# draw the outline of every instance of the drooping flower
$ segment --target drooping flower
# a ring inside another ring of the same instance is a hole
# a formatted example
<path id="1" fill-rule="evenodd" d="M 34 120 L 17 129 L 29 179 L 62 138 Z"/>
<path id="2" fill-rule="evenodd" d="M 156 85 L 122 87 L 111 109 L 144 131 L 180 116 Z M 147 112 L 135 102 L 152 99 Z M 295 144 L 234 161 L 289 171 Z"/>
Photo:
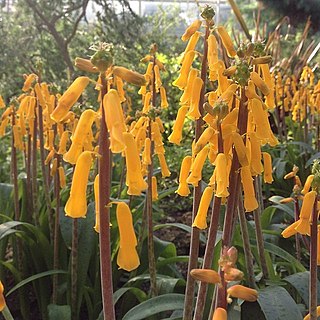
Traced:
<path id="1" fill-rule="evenodd" d="M 263 154 L 264 170 L 264 182 L 267 183 L 271 184 L 273 182 L 272 171 L 272 159 L 270 154 L 266 152 L 261 153 Z"/>
<path id="2" fill-rule="evenodd" d="M 188 178 L 192 162 L 192 157 L 190 156 L 185 156 L 181 164 L 181 166 L 179 178 L 179 186 L 175 193 L 177 193 L 181 196 L 187 196 L 190 194 L 190 190 L 188 186 L 187 179 Z"/>
<path id="3" fill-rule="evenodd" d="M 227 289 L 227 294 L 232 297 L 241 299 L 247 301 L 251 302 L 255 302 L 258 298 L 258 294 L 257 290 L 253 289 L 240 285 L 235 285 Z"/>
<path id="4" fill-rule="evenodd" d="M 214 312 L 212 320 L 227 320 L 227 311 L 223 308 L 218 307 Z"/>
<path id="5" fill-rule="evenodd" d="M 206 187 L 201 197 L 199 207 L 197 213 L 197 214 L 192 225 L 192 226 L 202 230 L 207 228 L 207 214 L 210 204 L 212 200 L 214 190 L 213 188 L 209 186 L 210 187 Z"/>
<path id="6" fill-rule="evenodd" d="M 1 281 L 0 282 L 0 311 L 1 311 L 6 307 L 6 303 L 3 292 L 4 292 L 4 287 Z"/>
<path id="7" fill-rule="evenodd" d="M 184 42 L 188 40 L 200 27 L 202 23 L 201 20 L 194 20 L 191 25 L 187 28 L 185 32 L 182 36 L 181 38 Z"/>
<path id="8" fill-rule="evenodd" d="M 189 108 L 188 106 L 181 106 L 178 111 L 176 120 L 174 123 L 172 132 L 168 138 L 169 142 L 174 143 L 179 145 L 181 141 L 182 137 L 182 132 L 183 126 L 185 119 L 187 113 Z"/>
<path id="9" fill-rule="evenodd" d="M 241 182 L 243 187 L 244 197 L 244 205 L 246 212 L 250 212 L 258 208 L 258 203 L 256 199 L 255 192 L 253 184 L 253 180 L 251 174 L 249 166 L 245 166 L 247 167 L 242 167 L 240 172 L 241 176 Z"/>
<path id="10" fill-rule="evenodd" d="M 140 264 L 140 260 L 136 249 L 137 241 L 133 226 L 132 214 L 129 207 L 126 203 L 122 202 L 118 202 L 117 205 L 116 215 L 119 229 L 120 238 L 120 242 L 118 254 L 117 259 L 117 263 L 120 269 L 123 269 L 129 272 L 137 268 Z"/>
<path id="11" fill-rule="evenodd" d="M 219 273 L 214 270 L 208 269 L 193 269 L 190 271 L 190 275 L 195 279 L 206 283 L 215 284 L 221 283 L 221 279 Z"/>
<path id="12" fill-rule="evenodd" d="M 88 84 L 90 80 L 88 77 L 87 77 L 81 76 L 83 77 L 78 77 L 71 85 L 61 97 L 58 101 L 58 105 L 57 106 L 54 110 L 51 115 L 51 118 L 56 122 L 58 122 L 62 120 L 67 114 L 70 109 L 76 102 Z"/>
<path id="13" fill-rule="evenodd" d="M 233 57 L 236 55 L 236 51 L 234 47 L 231 39 L 228 33 L 224 27 L 225 26 L 218 26 L 217 29 L 217 31 L 222 41 L 223 45 L 227 52 L 228 56 L 232 58 Z"/>
<path id="14" fill-rule="evenodd" d="M 87 207 L 86 192 L 89 175 L 90 170 L 92 162 L 92 152 L 84 151 L 78 158 L 76 164 L 73 176 L 70 194 L 69 198 L 66 204 L 65 209 L 66 215 L 75 218 L 85 217 L 87 211 Z"/>

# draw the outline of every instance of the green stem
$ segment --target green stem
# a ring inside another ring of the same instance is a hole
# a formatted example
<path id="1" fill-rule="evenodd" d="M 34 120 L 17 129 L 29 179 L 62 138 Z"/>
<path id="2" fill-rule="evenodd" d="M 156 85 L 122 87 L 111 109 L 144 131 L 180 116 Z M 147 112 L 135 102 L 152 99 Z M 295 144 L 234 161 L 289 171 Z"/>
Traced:
<path id="1" fill-rule="evenodd" d="M 249 287 L 254 288 L 256 288 L 254 273 L 253 260 L 252 253 L 250 249 L 250 245 L 249 234 L 247 224 L 247 220 L 245 215 L 245 211 L 243 205 L 243 200 L 242 193 L 239 194 L 238 213 L 240 223 L 241 233 L 243 242 L 243 246 L 246 264 L 246 268 L 248 277 L 248 279 L 247 279 Z"/>
<path id="2" fill-rule="evenodd" d="M 108 205 L 110 201 L 111 170 L 111 158 L 109 144 L 108 133 L 105 120 L 105 114 L 103 106 L 103 98 L 107 91 L 107 87 L 105 75 L 100 73 L 102 86 L 101 90 L 102 110 L 102 114 L 100 126 L 99 151 L 100 155 L 99 162 L 99 201 L 100 231 L 99 235 L 100 259 L 101 286 L 102 290 L 102 299 L 104 320 L 115 320 L 115 313 L 113 303 L 113 289 L 112 276 L 111 255 L 110 232 L 110 211 Z"/>
<path id="3" fill-rule="evenodd" d="M 258 254 L 259 254 L 262 272 L 264 279 L 268 279 L 269 275 L 268 274 L 268 270 L 266 261 L 265 256 L 264 246 L 264 242 L 261 224 L 260 218 L 261 214 L 261 209 L 260 204 L 257 209 L 253 211 L 254 220 L 255 224 L 255 230 L 258 249 Z M 257 177 L 255 177 L 254 179 L 254 183 L 256 194 L 256 196 L 259 200 L 259 191 L 258 193 L 259 187 L 259 181 Z"/>
<path id="4" fill-rule="evenodd" d="M 5 320 L 14 320 L 14 319 L 8 307 L 6 305 L 2 311 L 1 311 L 3 316 Z"/>
<path id="5" fill-rule="evenodd" d="M 317 208 L 318 196 L 314 203 L 312 217 L 311 231 L 310 242 L 310 267 L 309 290 L 309 308 L 310 320 L 317 320 L 317 281 L 318 283 L 317 276 L 317 249 L 318 217 L 318 212 Z"/>
<path id="6" fill-rule="evenodd" d="M 199 239 L 200 233 L 199 228 L 193 227 L 191 233 L 190 248 L 188 268 L 187 278 L 187 282 L 185 295 L 184 308 L 183 320 L 191 320 L 192 318 L 193 305 L 195 284 L 195 280 L 191 277 L 190 272 L 193 269 L 197 268 L 198 263 L 199 247 Z M 199 108 L 200 114 L 203 115 L 203 109 L 204 97 L 206 88 L 207 70 L 207 63 L 208 47 L 207 40 L 209 36 L 210 30 L 210 26 L 208 21 L 206 24 L 206 29 L 204 41 L 204 51 L 202 60 L 201 75 L 201 79 L 203 80 L 203 84 L 200 95 Z M 193 222 L 197 213 L 201 197 L 202 192 L 201 187 L 201 180 L 196 188 L 194 187 L 193 199 L 192 222 Z M 195 141 L 197 141 L 201 135 L 203 122 L 202 117 L 196 121 L 195 126 Z"/>

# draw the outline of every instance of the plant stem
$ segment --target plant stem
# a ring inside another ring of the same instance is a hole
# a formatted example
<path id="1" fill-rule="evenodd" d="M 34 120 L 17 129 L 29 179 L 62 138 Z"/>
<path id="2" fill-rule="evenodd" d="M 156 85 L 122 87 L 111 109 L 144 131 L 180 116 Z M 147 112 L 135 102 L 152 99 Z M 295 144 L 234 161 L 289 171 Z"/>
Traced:
<path id="1" fill-rule="evenodd" d="M 318 198 L 317 196 L 314 203 L 312 215 L 311 234 L 310 239 L 311 237 L 310 246 L 310 267 L 309 290 L 309 308 L 310 320 L 317 320 L 317 281 L 318 283 L 317 276 L 317 249 L 318 217 L 318 213 L 317 206 Z"/>
<path id="2" fill-rule="evenodd" d="M 55 174 L 54 181 L 55 194 L 56 202 L 55 216 L 54 235 L 54 250 L 53 265 L 53 269 L 55 270 L 59 269 L 59 230 L 60 208 L 60 182 L 58 169 Z M 53 295 L 52 300 L 53 304 L 57 304 L 58 294 L 58 274 L 57 274 L 53 276 Z M 60 155 L 56 154 L 57 160 L 57 168 L 59 168 L 60 164 Z"/>
<path id="3" fill-rule="evenodd" d="M 194 298 L 195 280 L 191 277 L 190 272 L 193 269 L 197 268 L 198 261 L 199 247 L 199 240 L 200 232 L 198 228 L 192 227 L 188 268 L 187 278 L 187 282 L 185 294 L 183 320 L 191 320 L 192 318 L 193 302 Z M 203 80 L 203 84 L 200 95 L 199 108 L 200 114 L 203 115 L 203 109 L 204 97 L 206 88 L 207 70 L 207 63 L 208 47 L 207 40 L 209 36 L 210 31 L 210 27 L 209 22 L 206 22 L 206 29 L 204 41 L 204 47 L 201 70 L 201 79 Z M 197 213 L 201 197 L 202 190 L 201 189 L 201 180 L 196 188 L 194 186 L 193 199 L 192 222 L 193 222 Z M 195 141 L 197 141 L 202 133 L 202 128 L 203 122 L 202 117 L 196 121 L 195 126 Z"/>
<path id="4" fill-rule="evenodd" d="M 221 203 L 221 198 L 215 196 L 213 202 L 210 224 L 204 258 L 202 269 L 211 269 L 214 252 L 215 245 L 218 228 L 219 218 Z M 194 320 L 200 319 L 202 318 L 206 300 L 207 290 L 208 286 L 206 282 L 201 281 L 200 284 L 197 297 L 196 305 L 195 309 Z M 217 122 L 218 132 L 218 153 L 223 153 L 223 144 L 221 128 L 221 124 L 218 118 Z"/>
<path id="5" fill-rule="evenodd" d="M 224 221 L 222 240 L 222 250 L 226 247 L 230 247 L 232 233 L 236 212 L 236 208 L 238 204 L 238 197 L 240 190 L 239 170 L 240 166 L 238 158 L 235 150 L 233 150 L 232 164 L 231 165 L 229 180 L 229 192 L 230 194 L 228 198 Z M 246 132 L 248 115 L 247 104 L 246 105 L 247 100 L 243 86 L 241 89 L 241 98 L 239 108 L 238 121 L 237 126 L 239 130 L 239 134 L 242 135 Z M 227 309 L 226 292 L 226 286 L 224 281 L 221 283 L 225 285 L 223 285 L 217 289 L 217 296 L 216 307 Z M 220 270 L 221 279 L 223 279 L 223 272 Z"/>
<path id="6" fill-rule="evenodd" d="M 100 158 L 99 159 L 99 201 L 100 231 L 99 236 L 100 258 L 101 285 L 102 291 L 102 299 L 104 320 L 115 320 L 115 313 L 113 303 L 113 294 L 112 273 L 111 258 L 110 235 L 110 217 L 108 205 L 110 201 L 111 169 L 111 160 L 108 135 L 105 119 L 105 114 L 103 106 L 103 100 L 104 96 L 107 92 L 107 87 L 105 75 L 101 73 L 101 85 L 102 83 L 101 92 L 102 114 L 100 126 L 99 147 Z"/>
<path id="7" fill-rule="evenodd" d="M 149 270 L 150 280 L 150 292 L 152 297 L 157 296 L 158 292 L 157 291 L 156 270 L 155 255 L 154 251 L 153 228 L 153 221 L 152 198 L 152 187 L 153 165 L 153 161 L 154 143 L 152 140 L 152 133 L 151 124 L 152 120 L 149 116 L 148 135 L 149 140 L 150 138 L 151 144 L 150 153 L 151 163 L 148 167 L 147 181 L 148 187 L 146 194 L 145 211 L 146 209 L 147 227 L 148 251 Z M 156 57 L 154 53 L 154 62 L 152 71 L 153 75 L 152 82 L 152 107 L 155 108 L 156 106 L 156 97 L 155 78 L 155 74 L 154 69 Z"/>
<path id="8" fill-rule="evenodd" d="M 256 287 L 254 273 L 254 271 L 252 253 L 250 249 L 249 232 L 248 234 L 247 220 L 245 215 L 245 211 L 243 205 L 243 200 L 242 193 L 240 193 L 239 196 L 238 209 L 238 213 L 240 224 L 241 232 L 243 243 L 243 248 L 245 257 L 247 274 L 248 275 L 248 279 L 247 279 L 249 287 L 254 288 Z"/>
<path id="9" fill-rule="evenodd" d="M 5 320 L 14 320 L 14 319 L 8 307 L 6 305 L 2 311 L 1 311 L 3 316 Z"/>
<path id="10" fill-rule="evenodd" d="M 300 234 L 298 233 L 295 234 L 296 252 L 297 260 L 300 261 L 301 261 L 301 253 L 300 238 Z M 298 198 L 296 195 L 294 198 L 294 207 L 295 221 L 297 221 L 299 220 L 299 216 L 300 212 Z"/>
<path id="11" fill-rule="evenodd" d="M 43 184 L 45 198 L 48 214 L 49 225 L 50 237 L 51 242 L 53 242 L 54 223 L 53 219 L 52 210 L 48 180 L 48 171 L 45 164 L 45 159 L 44 138 L 43 117 L 43 113 L 42 108 L 39 103 L 37 104 L 38 108 L 38 120 L 39 132 L 40 154 L 41 168 L 42 172 Z"/>
<path id="12" fill-rule="evenodd" d="M 34 217 L 35 225 L 39 227 L 39 218 L 37 196 L 37 114 L 35 111 L 34 118 L 32 144 L 32 188 L 33 200 L 32 198 L 34 213 L 33 211 Z M 38 100 L 37 102 L 37 106 L 39 104 Z"/>
<path id="13" fill-rule="evenodd" d="M 255 230 L 258 249 L 258 252 L 260 260 L 263 277 L 267 280 L 269 276 L 268 273 L 267 263 L 266 262 L 264 250 L 264 242 L 261 224 L 260 218 L 261 214 L 261 211 L 260 204 L 257 209 L 253 211 L 254 220 L 255 224 Z M 254 178 L 254 183 L 256 194 L 257 199 L 260 199 L 259 194 L 259 181 L 257 177 Z"/>
<path id="14" fill-rule="evenodd" d="M 78 219 L 76 219 L 78 218 L 72 219 L 73 226 L 72 233 L 72 239 L 71 260 L 71 306 L 72 320 L 77 320 L 77 288 L 77 283 L 78 255 Z"/>
<path id="15" fill-rule="evenodd" d="M 28 130 L 27 138 L 28 136 L 27 145 L 26 170 L 26 174 L 27 196 L 28 194 L 27 200 L 27 204 L 28 212 L 27 221 L 30 222 L 32 221 L 33 205 L 33 200 L 32 202 L 33 197 L 32 188 L 32 176 L 31 172 L 32 156 L 32 144 L 31 135 L 29 131 Z"/>

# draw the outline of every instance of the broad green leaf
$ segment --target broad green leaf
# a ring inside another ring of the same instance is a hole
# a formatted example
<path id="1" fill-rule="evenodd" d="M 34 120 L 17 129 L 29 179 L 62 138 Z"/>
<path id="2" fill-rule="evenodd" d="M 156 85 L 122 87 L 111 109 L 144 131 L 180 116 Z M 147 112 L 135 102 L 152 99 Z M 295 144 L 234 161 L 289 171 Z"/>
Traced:
<path id="1" fill-rule="evenodd" d="M 13 186 L 12 184 L 2 183 L 0 183 L 0 212 L 6 215 L 6 216 L 10 216 L 12 217 L 14 211 L 13 208 L 13 199 L 12 201 Z"/>
<path id="2" fill-rule="evenodd" d="M 158 280 L 157 281 L 157 285 L 159 294 L 161 295 L 163 294 L 174 293 L 176 286 L 180 286 L 181 287 L 185 285 L 185 280 L 180 278 L 181 279 L 175 278 L 162 278 Z"/>
<path id="3" fill-rule="evenodd" d="M 47 276 L 51 276 L 55 274 L 67 274 L 67 272 L 63 270 L 49 270 L 51 271 L 47 271 L 36 274 L 25 279 L 20 282 L 11 289 L 6 295 L 7 296 L 8 296 L 15 291 L 20 288 L 29 283 L 33 281 Z"/>
<path id="4" fill-rule="evenodd" d="M 22 232 L 19 230 L 15 229 L 15 227 L 25 224 L 23 222 L 13 221 L 7 221 L 9 222 L 5 222 L 0 225 L 0 240 L 1 240 L 5 237 L 13 233 Z"/>
<path id="5" fill-rule="evenodd" d="M 158 230 L 165 227 L 176 227 L 189 233 L 193 232 L 192 231 L 192 227 L 189 226 L 181 223 L 167 223 L 163 224 L 159 224 L 155 226 L 154 227 L 154 231 Z M 204 243 L 206 243 L 206 237 L 202 234 L 204 233 L 200 233 L 200 241 Z"/>
<path id="6" fill-rule="evenodd" d="M 145 292 L 138 288 L 132 287 L 124 287 L 119 289 L 113 293 L 113 300 L 114 306 L 118 301 L 122 296 L 123 296 L 129 291 L 133 293 L 137 298 L 140 302 L 141 301 L 145 300 L 147 296 Z"/>
<path id="7" fill-rule="evenodd" d="M 68 305 L 59 305 L 51 304 L 49 305 L 48 306 L 48 314 L 49 320 L 67 320 L 71 319 L 71 307 Z"/>
<path id="8" fill-rule="evenodd" d="M 184 305 L 184 294 L 166 294 L 164 295 L 158 296 L 150 299 L 136 306 L 130 310 L 126 313 L 122 320 L 141 320 L 146 318 L 160 313 L 165 311 L 176 310 L 182 310 Z"/>
<path id="9" fill-rule="evenodd" d="M 276 210 L 277 209 L 271 206 L 270 206 L 263 210 L 261 217 L 260 216 L 261 221 L 261 225 L 262 229 L 267 229 L 270 224 L 274 214 Z"/>
<path id="10" fill-rule="evenodd" d="M 258 302 L 264 315 L 267 320 L 302 320 L 303 318 L 299 309 L 297 305 L 288 292 L 283 288 L 279 286 L 271 286 L 259 291 Z"/>
<path id="11" fill-rule="evenodd" d="M 293 274 L 283 279 L 285 281 L 289 283 L 295 288 L 301 297 L 306 306 L 308 307 L 309 303 L 309 281 L 310 273 L 311 272 L 307 271 L 306 272 L 302 272 Z M 318 306 L 320 303 L 320 282 L 318 281 L 317 289 L 318 293 L 317 292 L 318 302 Z"/>

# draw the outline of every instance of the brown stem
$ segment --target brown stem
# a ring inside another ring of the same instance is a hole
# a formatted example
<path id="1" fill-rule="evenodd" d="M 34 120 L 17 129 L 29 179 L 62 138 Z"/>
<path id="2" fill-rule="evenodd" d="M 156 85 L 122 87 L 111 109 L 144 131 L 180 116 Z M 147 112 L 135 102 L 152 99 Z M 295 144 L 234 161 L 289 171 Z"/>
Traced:
<path id="1" fill-rule="evenodd" d="M 32 188 L 33 200 L 32 198 L 34 213 L 33 211 L 35 223 L 36 226 L 39 226 L 39 215 L 38 211 L 37 184 L 37 121 L 37 114 L 35 111 L 34 125 L 33 129 L 32 152 Z"/>
<path id="2" fill-rule="evenodd" d="M 296 252 L 297 260 L 300 261 L 301 261 L 301 251 L 300 238 L 300 234 L 298 233 L 295 234 Z M 296 195 L 294 198 L 294 207 L 295 221 L 298 221 L 299 219 L 299 205 L 298 198 Z"/>
<path id="3" fill-rule="evenodd" d="M 318 283 L 317 276 L 317 243 L 318 221 L 317 198 L 314 203 L 312 217 L 311 231 L 310 242 L 310 267 L 309 290 L 309 306 L 310 320 L 317 320 L 317 281 Z"/>
<path id="4" fill-rule="evenodd" d="M 248 277 L 248 279 L 247 279 L 249 287 L 254 288 L 256 287 L 254 273 L 253 260 L 252 253 L 250 249 L 250 245 L 249 234 L 247 224 L 247 220 L 245 215 L 245 211 L 243 205 L 243 200 L 242 193 L 239 193 L 238 212 L 239 219 L 240 223 L 241 233 L 243 242 L 243 246 L 246 264 L 246 268 Z"/>
<path id="5" fill-rule="evenodd" d="M 219 218 L 221 203 L 221 198 L 215 196 L 213 202 L 210 225 L 208 235 L 203 264 L 202 269 L 211 269 L 214 252 L 215 245 L 217 232 L 218 228 Z M 208 285 L 204 282 L 200 282 L 195 309 L 194 320 L 202 319 L 206 298 Z M 223 152 L 223 144 L 221 126 L 220 120 L 218 120 L 217 125 L 219 134 L 218 135 L 218 152 L 221 153 Z"/>
<path id="6" fill-rule="evenodd" d="M 108 135 L 105 119 L 105 114 L 103 106 L 103 98 L 107 91 L 107 87 L 105 75 L 101 73 L 101 79 L 102 89 L 101 87 L 102 115 L 100 125 L 99 152 L 100 153 L 99 164 L 99 201 L 100 231 L 99 235 L 100 255 L 100 267 L 101 279 L 102 297 L 104 320 L 115 320 L 115 315 L 113 303 L 113 292 L 112 273 L 111 258 L 110 235 L 110 214 L 108 205 L 110 201 L 111 169 L 111 160 Z"/>
<path id="7" fill-rule="evenodd" d="M 32 185 L 32 176 L 31 172 L 32 156 L 32 143 L 31 136 L 30 132 L 28 132 L 27 137 L 28 138 L 27 143 L 27 148 L 26 167 L 26 176 L 27 194 L 28 196 L 27 201 L 28 215 L 27 220 L 29 223 L 32 219 L 33 207 L 33 203 L 32 198 L 33 200 Z"/>
<path id="8" fill-rule="evenodd" d="M 45 159 L 44 138 L 43 117 L 43 112 L 42 108 L 38 103 L 38 118 L 39 134 L 40 152 L 40 156 L 42 175 L 43 184 L 44 188 L 44 192 L 45 198 L 48 214 L 49 225 L 50 237 L 51 242 L 53 242 L 54 222 L 53 217 L 53 213 L 51 204 L 51 200 L 49 187 L 48 180 L 48 171 L 45 164 Z"/>
<path id="9" fill-rule="evenodd" d="M 187 281 L 185 296 L 184 307 L 183 320 L 191 320 L 192 318 L 193 302 L 194 298 L 195 280 L 191 277 L 190 272 L 193 269 L 197 268 L 198 261 L 199 247 L 199 239 L 200 233 L 198 228 L 193 227 L 191 233 L 190 248 L 188 268 Z M 208 47 L 207 40 L 209 36 L 210 32 L 210 25 L 208 21 L 206 24 L 206 29 L 204 41 L 204 47 L 201 70 L 201 77 L 203 84 L 200 95 L 199 108 L 200 114 L 203 115 L 203 109 L 204 97 L 206 88 L 207 70 L 207 63 Z M 193 201 L 192 221 L 194 221 L 199 205 L 201 197 L 202 190 L 201 189 L 201 180 L 196 188 L 194 186 Z M 202 117 L 196 121 L 195 126 L 195 141 L 197 141 L 202 133 L 202 128 L 203 122 Z"/>
<path id="10" fill-rule="evenodd" d="M 253 211 L 254 220 L 255 224 L 255 231 L 259 256 L 260 260 L 263 277 L 267 280 L 269 276 L 268 273 L 267 263 L 266 263 L 264 247 L 264 242 L 261 224 L 260 218 L 261 214 L 261 209 L 259 205 L 257 209 Z M 256 176 L 254 179 L 254 183 L 256 194 L 256 196 L 259 200 L 258 192 L 259 188 L 258 183 L 259 185 L 259 181 Z"/>
<path id="11" fill-rule="evenodd" d="M 59 234 L 60 200 L 60 182 L 58 169 L 55 174 L 54 181 L 54 188 L 56 203 L 55 215 L 54 236 L 54 250 L 53 265 L 53 269 L 55 270 L 59 269 Z M 57 274 L 53 276 L 53 295 L 52 300 L 53 304 L 57 304 L 58 294 L 58 274 Z M 60 155 L 56 154 L 57 160 L 57 168 L 59 168 L 61 162 Z"/>
<path id="12" fill-rule="evenodd" d="M 74 218 L 76 219 L 72 219 L 73 224 L 72 235 L 72 239 L 71 260 L 71 306 L 72 320 L 76 320 L 78 319 L 77 314 L 77 282 L 78 276 L 77 278 L 78 260 L 78 239 L 79 241 L 78 232 L 78 219 Z"/>
<path id="13" fill-rule="evenodd" d="M 239 167 L 240 167 L 238 158 L 234 149 L 230 173 L 229 182 L 229 195 L 226 209 L 223 229 L 222 242 L 222 250 L 226 247 L 230 247 L 231 240 L 233 227 L 236 214 L 236 210 L 238 202 L 238 197 L 240 190 Z M 239 109 L 238 121 L 237 126 L 239 130 L 239 134 L 242 135 L 246 132 L 247 126 L 248 113 L 247 106 L 247 97 L 246 99 L 244 88 L 241 88 L 241 97 Z M 217 296 L 216 307 L 227 309 L 226 290 L 226 285 L 223 285 L 217 289 Z M 222 271 L 220 271 L 220 275 L 223 276 Z"/>
<path id="14" fill-rule="evenodd" d="M 210 225 L 208 233 L 207 243 L 202 268 L 205 269 L 211 269 L 214 252 L 216 237 L 218 228 L 219 216 L 221 204 L 221 198 L 215 196 L 212 209 Z M 204 282 L 200 282 L 199 290 L 198 292 L 194 316 L 194 320 L 202 319 L 206 298 L 208 285 Z"/>

